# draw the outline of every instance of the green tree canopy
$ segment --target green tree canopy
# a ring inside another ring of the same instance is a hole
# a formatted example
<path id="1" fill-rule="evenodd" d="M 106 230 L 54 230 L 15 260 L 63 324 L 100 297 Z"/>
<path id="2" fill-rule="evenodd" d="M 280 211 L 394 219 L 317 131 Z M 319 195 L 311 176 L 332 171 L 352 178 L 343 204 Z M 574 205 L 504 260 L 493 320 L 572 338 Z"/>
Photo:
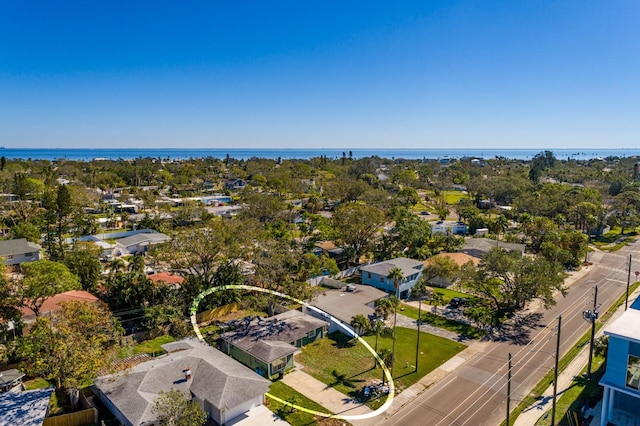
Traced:
<path id="1" fill-rule="evenodd" d="M 201 426 L 205 424 L 207 419 L 207 415 L 198 403 L 194 402 L 185 394 L 176 389 L 172 389 L 168 391 L 161 391 L 154 400 L 152 411 L 157 417 L 159 424 L 165 426 Z"/>
<path id="2" fill-rule="evenodd" d="M 498 313 L 510 313 L 524 308 L 526 303 L 536 298 L 541 300 L 546 308 L 555 304 L 554 296 L 556 291 L 564 295 L 566 290 L 563 284 L 566 275 L 559 263 L 550 261 L 543 257 L 522 256 L 519 252 L 509 252 L 496 248 L 486 255 L 477 270 L 466 269 L 468 274 L 464 279 L 464 286 L 473 292 L 490 300 Z"/>
<path id="3" fill-rule="evenodd" d="M 46 260 L 40 260 L 32 262 L 22 263 L 23 277 L 16 282 L 17 291 L 22 300 L 23 306 L 30 308 L 38 317 L 40 314 L 40 309 L 45 300 L 57 294 L 68 291 L 81 289 L 81 284 L 77 277 L 62 263 Z"/>
<path id="4" fill-rule="evenodd" d="M 122 330 L 118 322 L 102 304 L 92 304 L 82 301 L 69 301 L 60 303 L 60 310 L 50 316 L 38 318 L 28 335 L 22 338 L 18 345 L 18 354 L 23 360 L 22 367 L 28 375 L 39 376 L 56 381 L 58 388 L 75 389 L 87 385 L 107 363 L 117 347 Z"/>
<path id="5" fill-rule="evenodd" d="M 338 206 L 335 211 L 332 218 L 332 223 L 339 243 L 346 245 L 350 250 L 352 254 L 352 259 L 357 261 L 367 250 L 371 248 L 374 241 L 374 237 L 379 231 L 385 219 L 384 213 L 376 207 L 355 203 L 346 203 Z"/>

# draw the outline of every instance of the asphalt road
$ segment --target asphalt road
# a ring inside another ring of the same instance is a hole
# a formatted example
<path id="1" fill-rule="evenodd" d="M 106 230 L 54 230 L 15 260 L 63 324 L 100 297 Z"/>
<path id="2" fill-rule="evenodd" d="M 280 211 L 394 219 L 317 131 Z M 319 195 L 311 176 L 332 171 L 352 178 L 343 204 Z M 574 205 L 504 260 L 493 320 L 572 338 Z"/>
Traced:
<path id="1" fill-rule="evenodd" d="M 547 310 L 541 307 L 523 319 L 520 325 L 504 334 L 503 341 L 486 343 L 484 349 L 410 403 L 389 417 L 377 420 L 376 424 L 393 425 L 422 425 L 437 426 L 460 425 L 499 425 L 506 417 L 507 377 L 508 353 L 512 354 L 511 409 L 515 407 L 518 403 L 554 366 L 554 358 L 557 339 L 557 318 L 561 313 L 562 319 L 560 353 L 565 354 L 590 327 L 590 323 L 584 320 L 583 311 L 593 308 L 594 287 L 598 285 L 598 303 L 603 313 L 626 290 L 628 271 L 628 259 L 630 254 L 639 258 L 632 261 L 631 280 L 635 280 L 634 270 L 640 270 L 640 256 L 636 256 L 640 247 L 640 240 L 614 253 L 590 253 L 590 271 L 571 285 L 566 297 L 559 297 L 555 306 Z"/>

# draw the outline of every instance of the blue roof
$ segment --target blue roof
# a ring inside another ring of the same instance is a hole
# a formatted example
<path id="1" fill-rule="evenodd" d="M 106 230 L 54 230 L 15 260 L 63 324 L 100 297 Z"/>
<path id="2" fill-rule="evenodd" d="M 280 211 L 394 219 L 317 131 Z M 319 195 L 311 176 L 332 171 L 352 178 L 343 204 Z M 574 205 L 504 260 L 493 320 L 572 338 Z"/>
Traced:
<path id="1" fill-rule="evenodd" d="M 48 412 L 48 408 L 50 397 L 54 390 L 53 388 L 48 388 L 28 391 L 0 393 L 0 426 L 13 426 L 17 425 L 26 426 L 41 426 Z"/>

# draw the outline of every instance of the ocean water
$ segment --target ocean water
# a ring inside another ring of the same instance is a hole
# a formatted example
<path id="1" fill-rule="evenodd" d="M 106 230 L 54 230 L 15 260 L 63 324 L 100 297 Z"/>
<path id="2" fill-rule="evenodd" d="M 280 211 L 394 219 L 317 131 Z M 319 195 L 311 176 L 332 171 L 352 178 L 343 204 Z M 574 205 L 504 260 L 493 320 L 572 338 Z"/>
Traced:
<path id="1" fill-rule="evenodd" d="M 341 158 L 344 152 L 348 157 L 351 151 L 353 158 L 376 156 L 384 158 L 402 159 L 435 159 L 471 157 L 489 159 L 499 157 L 513 159 L 528 160 L 546 149 L 391 149 L 354 149 L 350 150 L 328 149 L 171 149 L 164 148 L 152 149 L 33 149 L 1 148 L 0 155 L 10 159 L 39 159 L 54 160 L 63 159 L 88 161 L 99 158 L 114 159 L 156 158 L 167 159 L 183 159 L 212 157 L 223 159 L 228 155 L 235 159 L 249 159 L 253 157 L 275 159 L 306 159 L 323 156 L 330 158 Z M 558 159 L 571 159 L 583 160 L 596 158 L 640 156 L 640 149 L 550 149 Z"/>

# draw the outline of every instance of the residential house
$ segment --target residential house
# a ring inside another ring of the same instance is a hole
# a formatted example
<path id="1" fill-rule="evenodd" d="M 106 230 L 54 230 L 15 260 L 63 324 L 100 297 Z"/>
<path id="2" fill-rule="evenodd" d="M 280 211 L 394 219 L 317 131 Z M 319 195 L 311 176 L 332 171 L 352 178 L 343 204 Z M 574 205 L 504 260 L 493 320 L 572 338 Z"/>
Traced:
<path id="1" fill-rule="evenodd" d="M 435 223 L 431 223 L 432 233 L 439 233 L 459 235 L 466 235 L 468 227 L 464 222 L 444 221 L 438 221 Z"/>
<path id="2" fill-rule="evenodd" d="M 220 425 L 228 424 L 241 417 L 251 410 L 263 404 L 265 394 L 269 388 L 270 382 L 231 358 L 202 342 L 191 338 L 163 345 L 168 354 L 137 365 L 124 373 L 97 378 L 91 388 L 121 424 L 128 426 L 153 425 L 157 419 L 152 410 L 154 400 L 160 392 L 175 389 L 191 396 L 192 400 L 199 404 L 211 419 Z"/>
<path id="3" fill-rule="evenodd" d="M 166 271 L 164 272 L 155 273 L 147 275 L 147 279 L 158 285 L 162 284 L 170 286 L 176 289 L 180 287 L 185 280 L 182 276 L 175 274 L 171 272 Z"/>
<path id="4" fill-rule="evenodd" d="M 423 262 L 407 258 L 398 258 L 360 267 L 362 284 L 369 285 L 391 294 L 396 294 L 395 284 L 394 279 L 388 277 L 390 273 L 394 268 L 398 268 L 402 273 L 402 277 L 398 281 L 398 287 L 397 291 L 400 298 L 408 298 L 410 290 L 419 280 L 423 266 Z"/>
<path id="5" fill-rule="evenodd" d="M 54 390 L 52 387 L 46 389 L 42 389 L 18 392 L 12 392 L 0 393 L 0 426 L 42 426 L 48 414 L 50 398 Z"/>
<path id="6" fill-rule="evenodd" d="M 18 392 L 24 390 L 24 387 L 22 379 L 25 377 L 25 374 L 16 369 L 8 369 L 10 370 L 0 371 L 0 393 L 9 392 Z"/>
<path id="7" fill-rule="evenodd" d="M 329 323 L 296 310 L 290 310 L 269 318 L 248 318 L 242 321 L 237 321 L 234 330 L 225 333 L 220 336 L 220 347 L 222 351 L 263 376 L 269 378 L 280 375 L 287 369 L 293 367 L 293 355 L 300 347 L 326 336 Z"/>
<path id="8" fill-rule="evenodd" d="M 315 248 L 313 252 L 318 256 L 325 255 L 335 260 L 338 267 L 341 270 L 348 268 L 348 256 L 343 247 L 337 247 L 333 241 L 322 241 L 314 244 Z"/>
<path id="9" fill-rule="evenodd" d="M 3 257 L 5 265 L 9 266 L 12 265 L 19 265 L 22 263 L 27 262 L 36 261 L 41 259 L 41 246 L 40 246 L 23 238 L 21 239 L 4 240 L 0 241 L 0 256 Z"/>
<path id="10" fill-rule="evenodd" d="M 306 307 L 302 308 L 304 312 L 315 317 L 329 322 L 328 332 L 344 331 L 332 318 L 336 318 L 350 328 L 353 329 L 350 325 L 351 319 L 357 315 L 363 315 L 367 317 L 371 317 L 375 315 L 375 302 L 382 298 L 387 297 L 387 293 L 367 285 L 345 284 L 335 280 L 329 280 L 323 277 L 323 286 L 328 281 L 335 281 L 342 284 L 341 288 L 329 289 L 315 295 L 310 305 L 321 310 L 322 312 Z"/>
<path id="11" fill-rule="evenodd" d="M 99 299 L 95 296 L 88 292 L 83 290 L 75 290 L 57 294 L 45 300 L 40 309 L 40 316 L 49 316 L 61 309 L 60 305 L 62 302 L 75 301 L 80 301 L 93 304 L 99 302 Z M 22 307 L 20 310 L 22 314 L 22 320 L 27 325 L 34 323 L 37 319 L 35 313 L 30 309 L 26 307 Z"/>
<path id="12" fill-rule="evenodd" d="M 497 247 L 507 251 L 517 251 L 524 255 L 525 249 L 525 244 L 510 243 L 484 238 L 468 238 L 465 242 L 464 246 L 460 249 L 458 251 L 477 258 L 481 258 Z"/>
<path id="13" fill-rule="evenodd" d="M 631 304 L 630 308 L 604 329 L 604 334 L 609 336 L 609 340 L 606 361 L 606 371 L 599 384 L 604 387 L 604 393 L 602 405 L 601 425 L 614 424 L 640 424 L 640 412 L 638 408 L 640 404 L 640 327 L 640 297 Z"/>
<path id="14" fill-rule="evenodd" d="M 424 263 L 425 268 L 431 263 L 433 259 L 440 257 L 445 257 L 450 259 L 454 262 L 460 267 L 470 262 L 476 267 L 480 264 L 480 259 L 469 255 L 465 253 L 457 252 L 459 253 L 441 253 L 428 259 Z M 448 287 L 453 284 L 451 278 L 438 276 L 429 280 L 429 285 L 436 287 L 444 288 Z"/>
<path id="15" fill-rule="evenodd" d="M 224 189 L 237 191 L 245 189 L 246 185 L 246 183 L 243 179 L 235 178 L 224 179 L 223 185 Z"/>
<path id="16" fill-rule="evenodd" d="M 142 232 L 138 233 L 118 239 L 115 241 L 118 253 L 118 255 L 123 255 L 130 254 L 132 255 L 144 253 L 148 251 L 150 246 L 162 243 L 167 241 L 171 238 L 165 234 L 156 231 L 148 230 L 150 232 Z"/>

